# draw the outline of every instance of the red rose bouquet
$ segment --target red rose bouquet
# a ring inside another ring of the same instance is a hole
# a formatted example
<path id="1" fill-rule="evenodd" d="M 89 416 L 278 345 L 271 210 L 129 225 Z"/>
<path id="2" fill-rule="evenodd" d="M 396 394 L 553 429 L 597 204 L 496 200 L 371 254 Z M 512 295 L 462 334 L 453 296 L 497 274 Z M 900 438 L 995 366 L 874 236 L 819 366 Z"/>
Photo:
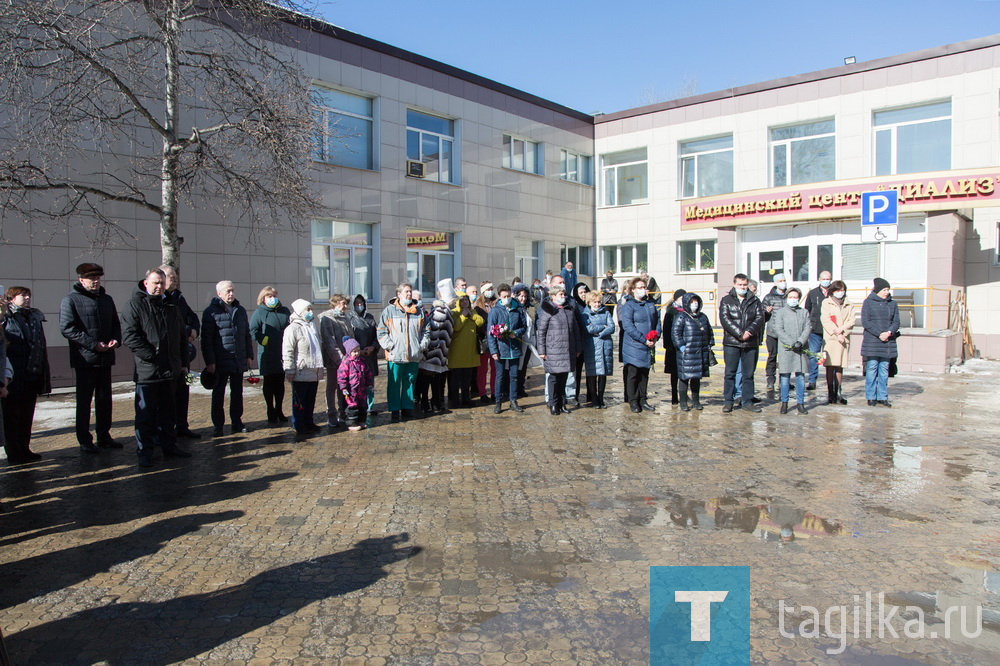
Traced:
<path id="1" fill-rule="evenodd" d="M 495 324 L 490 329 L 489 333 L 493 337 L 499 339 L 505 339 L 510 340 L 516 337 L 511 329 L 507 325 Z"/>

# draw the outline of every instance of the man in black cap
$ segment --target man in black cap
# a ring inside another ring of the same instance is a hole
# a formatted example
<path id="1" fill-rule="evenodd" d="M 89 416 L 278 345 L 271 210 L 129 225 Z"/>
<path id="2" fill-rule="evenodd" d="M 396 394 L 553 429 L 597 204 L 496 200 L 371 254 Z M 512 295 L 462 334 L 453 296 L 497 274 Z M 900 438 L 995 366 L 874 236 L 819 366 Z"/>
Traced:
<path id="1" fill-rule="evenodd" d="M 189 458 L 192 454 L 179 448 L 176 442 L 176 425 L 175 388 L 177 379 L 187 373 L 187 343 L 183 318 L 175 302 L 167 299 L 164 291 L 165 275 L 160 268 L 149 270 L 123 311 L 124 342 L 133 353 L 135 360 L 135 428 L 137 444 L 138 463 L 141 468 L 153 466 L 153 446 L 161 446 L 165 457 Z"/>
<path id="2" fill-rule="evenodd" d="M 115 363 L 115 348 L 120 347 L 121 327 L 114 301 L 101 285 L 104 270 L 99 264 L 83 263 L 76 267 L 78 282 L 72 285 L 72 291 L 62 300 L 59 317 L 61 334 L 69 341 L 69 358 L 76 377 L 76 436 L 81 449 L 87 453 L 96 453 L 98 449 L 90 432 L 91 401 L 95 402 L 97 446 L 107 448 L 123 448 L 111 438 L 110 431 L 112 420 L 112 367 Z"/>

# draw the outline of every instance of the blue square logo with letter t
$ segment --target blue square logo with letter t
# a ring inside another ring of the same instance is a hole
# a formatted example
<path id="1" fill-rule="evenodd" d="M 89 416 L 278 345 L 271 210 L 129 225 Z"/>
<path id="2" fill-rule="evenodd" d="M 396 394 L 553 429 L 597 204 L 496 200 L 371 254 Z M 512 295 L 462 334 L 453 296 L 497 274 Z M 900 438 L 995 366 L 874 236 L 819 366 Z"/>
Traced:
<path id="1" fill-rule="evenodd" d="M 751 569 L 747 567 L 713 567 L 655 566 L 650 568 L 650 664 L 657 666 L 697 664 L 703 666 L 722 664 L 747 664 L 752 659 L 749 645 L 751 601 L 749 593 Z"/>

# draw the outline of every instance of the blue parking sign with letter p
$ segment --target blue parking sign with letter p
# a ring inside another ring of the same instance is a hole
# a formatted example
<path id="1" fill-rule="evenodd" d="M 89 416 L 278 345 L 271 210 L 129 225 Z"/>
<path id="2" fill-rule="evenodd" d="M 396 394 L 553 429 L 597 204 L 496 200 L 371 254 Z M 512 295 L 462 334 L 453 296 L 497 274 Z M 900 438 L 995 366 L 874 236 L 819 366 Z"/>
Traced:
<path id="1" fill-rule="evenodd" d="M 896 225 L 898 221 L 898 193 L 894 190 L 876 192 L 866 192 L 861 194 L 862 226 L 874 225 L 879 226 Z"/>
<path id="2" fill-rule="evenodd" d="M 655 566 L 650 568 L 650 665 L 703 664 L 747 664 L 751 659 L 749 639 L 749 620 L 752 609 L 749 591 L 751 571 L 750 567 L 672 566 Z"/>

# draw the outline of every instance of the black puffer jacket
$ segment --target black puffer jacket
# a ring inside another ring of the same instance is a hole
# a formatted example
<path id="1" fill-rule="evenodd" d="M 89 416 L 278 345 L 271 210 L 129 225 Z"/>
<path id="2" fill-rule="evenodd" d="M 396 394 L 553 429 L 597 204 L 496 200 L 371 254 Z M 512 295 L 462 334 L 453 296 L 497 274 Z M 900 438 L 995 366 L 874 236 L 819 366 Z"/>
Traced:
<path id="1" fill-rule="evenodd" d="M 102 287 L 95 293 L 88 291 L 79 283 L 74 283 L 70 293 L 61 302 L 59 319 L 61 333 L 69 342 L 69 354 L 70 364 L 72 368 L 91 367 L 106 367 L 115 365 L 115 353 L 113 349 L 98 353 L 97 346 L 100 342 L 106 343 L 115 340 L 122 341 L 122 331 L 116 308 L 113 300 Z"/>
<path id="2" fill-rule="evenodd" d="M 898 357 L 896 340 L 900 326 L 898 304 L 892 300 L 891 295 L 884 299 L 873 292 L 868 295 L 862 306 L 861 319 L 863 330 L 863 336 L 861 350 L 861 357 L 885 360 Z M 888 340 L 883 342 L 879 337 L 885 330 L 891 333 Z"/>
<path id="3" fill-rule="evenodd" d="M 823 335 L 823 329 L 821 319 L 821 309 L 822 301 L 828 296 L 829 288 L 825 293 L 822 286 L 816 286 L 808 292 L 805 298 L 804 308 L 808 311 L 811 327 L 811 333 L 819 335 Z"/>
<path id="4" fill-rule="evenodd" d="M 133 296 L 126 305 L 122 314 L 124 324 L 123 343 L 133 352 L 135 363 L 134 381 L 141 384 L 169 381 L 181 376 L 187 349 L 183 316 L 176 302 L 161 296 L 150 296 L 140 282 Z"/>
<path id="5" fill-rule="evenodd" d="M 223 301 L 219 297 L 214 297 L 204 312 L 202 318 L 202 351 L 206 365 L 216 364 L 216 372 L 242 373 L 247 370 L 247 360 L 253 356 L 253 342 L 249 330 L 249 321 L 246 310 L 241 306 L 238 300 L 234 300 L 231 309 L 227 309 Z"/>
<path id="6" fill-rule="evenodd" d="M 19 394 L 26 389 L 30 381 L 39 395 L 51 393 L 50 370 L 43 324 L 45 318 L 42 312 L 33 308 L 20 308 L 15 312 L 12 308 L 3 319 L 3 333 L 7 339 L 7 357 L 13 369 L 13 376 L 7 389 L 13 394 Z"/>
<path id="7" fill-rule="evenodd" d="M 720 301 L 720 322 L 724 332 L 723 345 L 747 349 L 758 347 L 764 324 L 763 308 L 759 299 L 752 292 L 748 292 L 741 303 L 734 288 Z M 750 331 L 750 337 L 746 340 L 741 339 L 742 333 Z"/>
<path id="8" fill-rule="evenodd" d="M 364 313 L 359 315 L 352 306 L 349 314 L 351 326 L 354 332 L 355 339 L 363 349 L 373 347 L 372 353 L 367 356 L 363 356 L 371 369 L 373 376 L 378 376 L 378 359 L 380 347 L 377 337 L 377 322 L 373 315 L 367 311 L 367 303 L 362 294 L 357 294 L 353 302 L 360 298 L 364 301 L 366 309 Z"/>
<path id="9" fill-rule="evenodd" d="M 777 287 L 772 287 L 769 293 L 765 295 L 761 302 L 764 313 L 765 321 L 767 325 L 766 330 L 766 335 L 770 337 L 777 337 L 772 320 L 773 315 L 779 310 L 785 306 L 787 295 L 787 288 L 784 293 L 778 291 Z M 766 307 L 772 306 L 772 312 L 767 312 Z"/>
<path id="10" fill-rule="evenodd" d="M 673 318 L 670 337 L 676 349 L 676 364 L 678 377 L 683 380 L 708 376 L 712 351 L 714 344 L 714 333 L 707 317 L 701 310 L 703 301 L 697 294 L 687 293 L 682 296 L 683 311 L 678 312 Z M 691 303 L 698 303 L 698 311 L 694 313 Z"/>

